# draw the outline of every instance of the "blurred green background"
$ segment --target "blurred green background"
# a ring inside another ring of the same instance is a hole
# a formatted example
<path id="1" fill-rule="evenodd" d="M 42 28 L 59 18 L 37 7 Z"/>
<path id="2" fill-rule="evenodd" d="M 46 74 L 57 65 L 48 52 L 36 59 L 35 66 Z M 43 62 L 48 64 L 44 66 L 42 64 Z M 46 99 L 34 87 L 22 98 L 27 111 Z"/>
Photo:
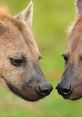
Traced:
<path id="1" fill-rule="evenodd" d="M 51 95 L 46 98 L 35 103 L 30 103 L 23 100 L 16 96 L 10 92 L 3 88 L 0 88 L 0 117 L 82 117 L 82 100 L 76 101 L 77 102 L 73 102 L 66 100 L 65 100 L 60 96 L 57 93 L 55 89 L 55 88 L 57 84 L 60 79 L 63 72 L 64 66 L 64 62 L 62 56 L 61 58 L 61 54 L 63 54 L 65 46 L 67 35 L 66 30 L 71 21 L 74 19 L 75 15 L 74 8 L 74 4 L 75 0 L 33 0 L 34 6 L 33 28 L 33 31 L 38 45 L 42 54 L 43 58 L 41 61 L 41 65 L 46 77 L 52 84 L 54 88 L 53 93 L 52 91 Z M 25 0 L 0 0 L 0 4 L 4 4 L 8 6 L 10 8 L 11 12 L 13 15 L 15 14 L 26 7 L 27 6 L 29 1 Z"/>

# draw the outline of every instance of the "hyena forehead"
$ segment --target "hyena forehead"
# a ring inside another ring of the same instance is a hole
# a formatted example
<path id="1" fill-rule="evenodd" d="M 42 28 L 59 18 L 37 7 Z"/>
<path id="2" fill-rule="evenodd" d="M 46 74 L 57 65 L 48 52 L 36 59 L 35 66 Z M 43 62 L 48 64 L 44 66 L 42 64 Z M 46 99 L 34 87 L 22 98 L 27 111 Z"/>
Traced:
<path id="1" fill-rule="evenodd" d="M 31 51 L 32 56 L 37 57 L 40 55 L 39 51 L 35 42 L 34 38 L 30 29 L 29 30 L 29 26 L 24 23 L 24 22 L 12 17 L 8 15 L 2 15 L 1 13 L 0 18 L 0 36 L 1 40 L 3 37 L 4 39 L 2 40 L 7 42 L 7 40 L 9 45 L 10 42 L 14 42 L 13 45 L 14 45 L 14 43 L 18 46 L 20 46 L 22 49 L 22 45 L 24 48 L 26 44 L 27 48 L 28 46 L 30 53 Z M 10 38 L 11 41 L 9 41 Z M 19 43 L 20 42 L 22 43 Z"/>
<path id="2" fill-rule="evenodd" d="M 66 53 L 68 53 L 76 51 L 81 52 L 82 36 L 82 17 L 81 16 L 77 18 L 75 22 L 73 22 L 73 23 L 69 28 L 68 37 L 67 44 Z"/>

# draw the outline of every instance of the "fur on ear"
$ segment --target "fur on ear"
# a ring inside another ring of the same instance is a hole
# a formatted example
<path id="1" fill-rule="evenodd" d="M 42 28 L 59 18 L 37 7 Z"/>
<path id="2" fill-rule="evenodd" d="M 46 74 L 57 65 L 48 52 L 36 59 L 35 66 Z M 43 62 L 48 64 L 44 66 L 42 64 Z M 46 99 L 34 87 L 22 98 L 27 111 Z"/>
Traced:
<path id="1" fill-rule="evenodd" d="M 0 21 L 0 35 L 2 35 L 7 29 L 6 23 L 5 25 L 4 22 Z"/>
<path id="2" fill-rule="evenodd" d="M 82 0 L 76 0 L 76 7 L 79 15 L 82 14 Z"/>
<path id="3" fill-rule="evenodd" d="M 31 0 L 30 2 L 26 9 L 25 9 L 17 14 L 15 17 L 16 18 L 25 22 L 26 22 L 30 29 L 31 27 L 32 29 L 32 24 L 33 10 L 33 2 Z"/>

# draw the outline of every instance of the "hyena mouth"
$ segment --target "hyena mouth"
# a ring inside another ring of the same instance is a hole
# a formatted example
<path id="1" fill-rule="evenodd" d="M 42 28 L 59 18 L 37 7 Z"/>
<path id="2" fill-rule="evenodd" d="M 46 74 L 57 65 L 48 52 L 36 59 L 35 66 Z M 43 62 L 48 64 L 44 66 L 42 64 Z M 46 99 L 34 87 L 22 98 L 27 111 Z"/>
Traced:
<path id="1" fill-rule="evenodd" d="M 44 98 L 46 96 L 40 95 L 39 95 L 38 91 L 35 91 L 36 94 L 35 95 L 31 94 L 30 93 L 30 97 L 28 93 L 29 92 L 26 92 L 22 90 L 20 90 L 10 83 L 7 82 L 7 85 L 10 90 L 16 95 L 27 101 L 29 101 L 34 102 Z M 31 90 L 31 89 L 30 88 L 30 90 Z"/>
<path id="2" fill-rule="evenodd" d="M 70 93 L 66 95 L 66 94 L 59 93 L 59 95 L 60 95 L 65 99 L 75 101 L 81 98 L 82 98 L 82 97 L 74 96 L 73 91 L 70 92 Z"/>
<path id="3" fill-rule="evenodd" d="M 66 96 L 68 97 L 64 96 L 63 95 L 64 99 L 75 101 L 80 99 L 81 98 L 82 98 L 82 97 L 80 97 L 78 98 L 77 96 L 75 97 L 72 96 L 72 94 L 68 96 Z"/>
<path id="4" fill-rule="evenodd" d="M 22 95 L 18 89 L 13 85 L 11 83 L 7 83 L 8 88 L 16 95 L 24 99 L 24 100 L 28 100 L 27 99 L 24 95 Z"/>
<path id="5" fill-rule="evenodd" d="M 60 95 L 65 99 L 71 100 L 70 99 L 72 95 L 72 91 L 68 92 L 70 93 L 65 93 L 60 90 L 58 90 L 58 94 Z"/>

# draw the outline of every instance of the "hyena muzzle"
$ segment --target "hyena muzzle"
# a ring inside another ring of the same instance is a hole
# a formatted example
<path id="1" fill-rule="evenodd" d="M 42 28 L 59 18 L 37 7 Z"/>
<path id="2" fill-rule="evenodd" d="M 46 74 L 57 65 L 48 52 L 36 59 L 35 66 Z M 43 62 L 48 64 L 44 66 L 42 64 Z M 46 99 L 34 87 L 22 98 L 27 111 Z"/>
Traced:
<path id="1" fill-rule="evenodd" d="M 53 88 L 52 87 L 46 80 L 39 66 L 39 61 L 41 57 L 40 53 L 35 42 L 34 38 L 32 34 L 32 20 L 33 8 L 33 4 L 31 1 L 27 8 L 13 17 L 10 14 L 6 13 L 6 12 L 4 8 L 0 8 L 0 82 L 4 83 L 10 90 L 22 98 L 28 101 L 36 101 L 43 98 L 48 95 L 49 95 Z"/>
<path id="2" fill-rule="evenodd" d="M 69 33 L 69 34 L 66 50 L 64 55 L 63 55 L 65 62 L 65 70 L 61 81 L 56 88 L 57 88 L 59 94 L 63 96 L 65 99 L 76 100 L 82 98 L 82 0 L 77 0 L 76 4 L 77 12 L 77 17 Z"/>

